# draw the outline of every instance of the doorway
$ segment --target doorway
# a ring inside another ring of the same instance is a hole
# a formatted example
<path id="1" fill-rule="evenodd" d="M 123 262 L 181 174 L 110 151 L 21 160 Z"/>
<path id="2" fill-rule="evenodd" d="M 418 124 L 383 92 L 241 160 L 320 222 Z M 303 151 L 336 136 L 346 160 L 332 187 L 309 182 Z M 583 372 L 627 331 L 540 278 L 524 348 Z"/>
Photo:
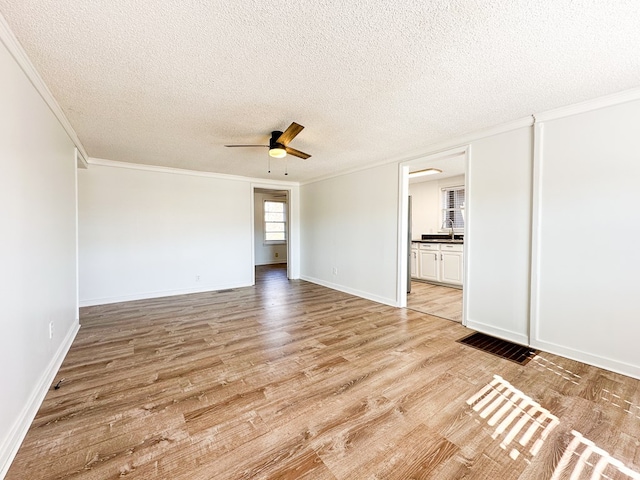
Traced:
<path id="1" fill-rule="evenodd" d="M 466 147 L 451 150 L 405 162 L 400 165 L 400 192 L 401 197 L 400 234 L 401 255 L 399 259 L 399 292 L 400 306 L 465 324 L 464 305 L 464 279 L 466 275 L 466 266 L 464 261 L 465 227 L 465 200 L 468 151 Z"/>
<path id="2" fill-rule="evenodd" d="M 253 188 L 254 229 L 254 268 L 263 270 L 286 271 L 289 278 L 288 267 L 290 253 L 289 249 L 290 241 L 290 208 L 289 191 L 263 188 Z"/>

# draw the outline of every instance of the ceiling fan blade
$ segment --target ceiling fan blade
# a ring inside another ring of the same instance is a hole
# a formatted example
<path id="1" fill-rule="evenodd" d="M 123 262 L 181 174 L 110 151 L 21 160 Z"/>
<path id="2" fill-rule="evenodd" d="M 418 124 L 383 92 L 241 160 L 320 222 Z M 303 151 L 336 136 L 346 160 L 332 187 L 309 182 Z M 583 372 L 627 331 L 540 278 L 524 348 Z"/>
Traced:
<path id="1" fill-rule="evenodd" d="M 269 145 L 258 145 L 252 144 L 250 145 L 235 144 L 231 145 L 223 145 L 226 147 L 267 147 L 268 149 Z"/>
<path id="2" fill-rule="evenodd" d="M 290 141 L 304 129 L 304 127 L 294 122 L 280 135 L 276 142 L 286 146 Z"/>
<path id="3" fill-rule="evenodd" d="M 291 155 L 304 159 L 308 159 L 312 156 L 308 154 L 292 148 L 290 147 L 285 147 L 286 152 Z"/>

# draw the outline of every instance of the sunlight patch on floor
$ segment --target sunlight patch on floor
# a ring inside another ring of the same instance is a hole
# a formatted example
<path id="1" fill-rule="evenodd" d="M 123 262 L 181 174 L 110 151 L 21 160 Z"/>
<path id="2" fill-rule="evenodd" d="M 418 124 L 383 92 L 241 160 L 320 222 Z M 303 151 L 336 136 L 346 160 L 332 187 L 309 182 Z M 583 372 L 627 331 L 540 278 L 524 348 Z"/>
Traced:
<path id="1" fill-rule="evenodd" d="M 573 439 L 569 444 L 555 470 L 551 480 L 559 480 L 566 477 L 570 472 L 569 480 L 590 479 L 596 480 L 601 479 L 611 480 L 616 479 L 629 479 L 640 480 L 640 474 L 628 468 L 620 461 L 612 457 L 605 451 L 597 446 L 591 441 L 584 437 L 578 432 L 572 431 Z"/>
<path id="2" fill-rule="evenodd" d="M 494 375 L 493 380 L 466 401 L 473 411 L 493 429 L 491 436 L 494 440 L 499 439 L 501 448 L 509 452 L 509 457 L 514 461 L 522 455 L 527 463 L 537 454 L 553 429 L 560 424 L 559 419 L 522 392 L 498 375 Z M 555 469 L 551 480 L 567 479 L 572 480 L 640 480 L 640 474 L 632 470 L 600 448 L 577 431 L 571 430 L 572 439 L 569 443 Z M 630 413 L 635 406 L 605 388 L 604 393 L 610 396 L 606 400 Z M 578 375 L 547 361 L 543 367 L 556 373 L 561 370 L 572 377 L 567 380 L 580 379 Z"/>
<path id="3" fill-rule="evenodd" d="M 537 454 L 551 431 L 559 424 L 559 419 L 522 392 L 498 375 L 494 375 L 493 381 L 467 400 L 467 404 L 491 427 L 495 427 L 492 434 L 493 439 L 501 438 L 500 447 L 506 450 L 510 448 L 509 456 L 514 460 L 523 453 L 532 457 Z M 511 445 L 518 436 L 519 441 Z"/>

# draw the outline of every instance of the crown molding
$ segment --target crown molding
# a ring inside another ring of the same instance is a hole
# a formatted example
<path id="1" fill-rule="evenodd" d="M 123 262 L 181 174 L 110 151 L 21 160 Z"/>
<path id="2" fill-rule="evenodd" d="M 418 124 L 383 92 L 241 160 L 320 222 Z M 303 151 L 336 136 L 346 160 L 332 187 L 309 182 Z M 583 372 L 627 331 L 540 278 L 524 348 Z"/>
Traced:
<path id="1" fill-rule="evenodd" d="M 405 157 L 400 157 L 346 170 L 332 174 L 322 176 L 300 183 L 300 185 L 310 184 L 372 168 L 392 163 L 404 163 L 444 152 L 450 149 L 464 146 L 478 140 L 525 127 L 530 127 L 536 123 L 562 118 L 640 99 L 640 88 L 634 88 L 628 90 L 547 111 L 536 113 L 526 117 L 440 142 L 432 144 L 424 148 L 424 153 Z"/>
<path id="2" fill-rule="evenodd" d="M 268 184 L 274 186 L 283 186 L 292 187 L 299 186 L 298 182 L 275 180 L 218 173 L 159 166 L 117 161 L 112 160 L 89 157 L 88 162 L 89 167 L 94 166 L 98 166 L 119 168 L 169 174 L 194 176 L 212 178 L 235 181 L 248 182 L 258 184 Z"/>
<path id="3" fill-rule="evenodd" d="M 85 157 L 83 157 L 78 147 L 75 147 L 75 154 L 76 164 L 77 168 L 87 169 L 88 167 L 88 163 Z"/>
<path id="4" fill-rule="evenodd" d="M 423 149 L 422 153 L 409 156 L 401 156 L 370 164 L 311 179 L 300 183 L 301 186 L 326 180 L 358 172 L 385 165 L 402 163 L 420 159 L 458 148 L 464 149 L 465 146 L 474 141 L 525 127 L 529 127 L 533 125 L 533 116 L 529 116 L 519 119 L 446 140 L 429 145 Z"/>
<path id="5" fill-rule="evenodd" d="M 447 155 L 449 150 L 458 149 L 462 150 L 458 154 L 462 152 L 469 144 L 475 141 L 512 131 L 521 128 L 532 126 L 534 122 L 533 115 L 525 117 L 501 124 L 466 134 L 447 140 L 429 145 L 425 149 L 425 153 L 410 158 L 396 159 L 396 162 L 401 161 L 407 161 L 414 160 L 443 153 Z"/>
<path id="6" fill-rule="evenodd" d="M 562 118 L 612 106 L 636 100 L 640 100 L 640 88 L 635 88 L 626 90 L 609 95 L 562 107 L 535 114 L 535 118 L 536 122 L 543 122 Z"/>
<path id="7" fill-rule="evenodd" d="M 15 36 L 3 15 L 0 12 L 0 39 L 15 60 L 39 94 L 48 106 L 78 150 L 78 167 L 87 168 L 87 160 L 88 156 L 82 144 L 77 135 L 60 106 L 34 66 L 16 36 Z"/>
<path id="8" fill-rule="evenodd" d="M 317 177 L 299 183 L 301 186 L 318 182 L 362 171 L 368 170 L 374 168 L 391 164 L 397 163 L 397 160 L 385 160 L 374 163 L 351 168 L 352 169 L 341 170 L 341 171 Z"/>

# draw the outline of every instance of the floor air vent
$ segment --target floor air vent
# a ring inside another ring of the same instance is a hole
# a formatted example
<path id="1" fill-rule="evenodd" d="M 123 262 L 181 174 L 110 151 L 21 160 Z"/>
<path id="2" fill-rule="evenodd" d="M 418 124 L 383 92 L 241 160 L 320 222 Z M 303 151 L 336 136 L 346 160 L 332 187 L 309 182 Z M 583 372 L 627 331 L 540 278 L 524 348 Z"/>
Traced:
<path id="1" fill-rule="evenodd" d="M 531 348 L 522 346 L 481 333 L 477 332 L 458 340 L 458 342 L 467 345 L 508 360 L 512 361 L 521 365 L 525 365 L 538 351 Z"/>
<path id="2" fill-rule="evenodd" d="M 217 293 L 229 293 L 235 291 L 232 289 L 222 289 L 224 290 L 219 290 L 215 292 Z"/>

